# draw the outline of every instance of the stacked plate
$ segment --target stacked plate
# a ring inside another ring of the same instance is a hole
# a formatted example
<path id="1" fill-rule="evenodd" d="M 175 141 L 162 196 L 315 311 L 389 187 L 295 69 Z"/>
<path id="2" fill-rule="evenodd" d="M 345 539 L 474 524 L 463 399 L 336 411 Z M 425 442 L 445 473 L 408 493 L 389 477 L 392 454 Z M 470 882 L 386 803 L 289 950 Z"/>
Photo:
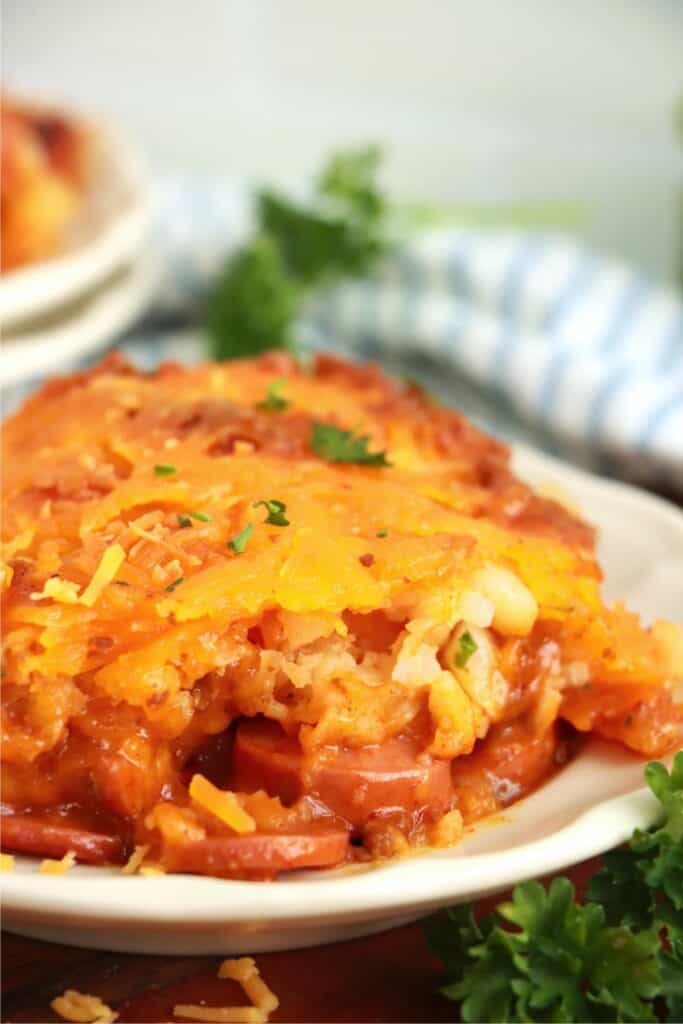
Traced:
<path id="1" fill-rule="evenodd" d="M 153 262 L 145 247 L 149 223 L 149 200 L 140 165 L 124 143 L 109 128 L 95 128 L 95 170 L 67 248 L 57 257 L 3 274 L 0 278 L 0 319 L 4 337 L 0 353 L 0 383 L 4 389 L 26 384 L 54 372 L 74 368 L 81 360 L 105 347 L 140 315 L 149 299 L 157 277 Z"/>

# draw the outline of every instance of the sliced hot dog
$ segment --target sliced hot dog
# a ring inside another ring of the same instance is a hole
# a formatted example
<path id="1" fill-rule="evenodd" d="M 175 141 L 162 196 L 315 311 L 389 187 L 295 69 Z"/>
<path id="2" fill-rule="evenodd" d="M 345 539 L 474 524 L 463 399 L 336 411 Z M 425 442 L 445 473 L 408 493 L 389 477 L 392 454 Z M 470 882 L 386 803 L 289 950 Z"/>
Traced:
<path id="1" fill-rule="evenodd" d="M 0 829 L 2 848 L 11 851 L 58 859 L 70 851 L 74 852 L 78 861 L 93 864 L 115 863 L 123 860 L 124 851 L 122 840 L 117 836 L 93 832 L 71 826 L 42 821 L 29 815 L 17 814 L 3 814 L 0 818 Z"/>
<path id="2" fill-rule="evenodd" d="M 534 734 L 520 722 L 514 721 L 508 724 L 496 725 L 471 754 L 454 760 L 452 767 L 452 779 L 459 807 L 466 821 L 474 820 L 495 811 L 528 793 L 556 767 L 557 733 L 555 726 L 541 734 Z"/>
<path id="3" fill-rule="evenodd" d="M 372 814 L 395 809 L 417 812 L 427 808 L 437 818 L 452 806 L 452 794 L 449 763 L 432 759 L 422 753 L 417 742 L 407 737 L 392 738 L 381 745 L 354 749 L 328 748 L 312 757 L 304 756 L 296 741 L 286 735 L 278 724 L 262 718 L 245 719 L 237 729 L 233 754 L 236 788 L 250 790 L 261 788 L 289 803 L 304 795 L 316 796 L 335 814 L 343 818 L 355 827 L 361 827 Z"/>
<path id="4" fill-rule="evenodd" d="M 182 844 L 165 844 L 162 854 L 162 862 L 169 871 L 238 877 L 253 874 L 269 877 L 283 871 L 301 868 L 331 867 L 345 860 L 349 844 L 348 833 L 341 829 L 320 829 L 315 831 L 292 834 L 279 833 L 213 837 Z"/>

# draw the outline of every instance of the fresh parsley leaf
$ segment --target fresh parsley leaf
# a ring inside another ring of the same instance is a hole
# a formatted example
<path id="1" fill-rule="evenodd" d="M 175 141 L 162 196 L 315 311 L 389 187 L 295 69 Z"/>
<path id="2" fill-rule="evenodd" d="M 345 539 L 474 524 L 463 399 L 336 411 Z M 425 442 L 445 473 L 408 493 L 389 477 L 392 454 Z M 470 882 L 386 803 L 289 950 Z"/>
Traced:
<path id="1" fill-rule="evenodd" d="M 168 593 L 172 593 L 178 586 L 184 582 L 184 577 L 180 576 L 167 586 L 165 589 Z"/>
<path id="2" fill-rule="evenodd" d="M 233 536 L 228 542 L 227 546 L 237 554 L 243 553 L 253 532 L 253 524 L 248 523 L 243 530 Z"/>
<path id="3" fill-rule="evenodd" d="M 178 514 L 177 517 L 178 523 L 181 528 L 189 528 L 193 526 L 192 518 L 186 515 Z"/>
<path id="4" fill-rule="evenodd" d="M 467 630 L 461 634 L 458 644 L 458 648 L 455 659 L 455 663 L 458 668 L 464 668 L 478 648 L 477 644 L 470 632 Z"/>
<path id="5" fill-rule="evenodd" d="M 166 464 L 156 464 L 154 468 L 155 475 L 159 477 L 163 477 L 175 474 L 178 471 L 174 465 Z"/>
<path id="6" fill-rule="evenodd" d="M 284 502 L 275 499 L 261 500 L 254 502 L 252 507 L 256 508 L 263 505 L 267 511 L 267 515 L 265 523 L 277 526 L 284 527 L 290 525 L 289 520 L 285 517 L 286 506 Z"/>
<path id="7" fill-rule="evenodd" d="M 252 356 L 272 348 L 291 348 L 293 324 L 301 301 L 301 289 L 295 278 L 286 269 L 278 241 L 266 233 L 261 233 L 249 242 L 230 259 L 209 298 L 206 319 L 212 355 L 218 359 L 232 359 Z"/>
<path id="8" fill-rule="evenodd" d="M 199 511 L 192 511 L 187 514 L 192 518 L 192 519 L 206 523 L 211 521 L 211 516 L 203 512 Z"/>
<path id="9" fill-rule="evenodd" d="M 281 379 L 270 383 L 267 390 L 267 397 L 255 406 L 259 410 L 266 411 L 281 412 L 286 410 L 289 406 L 289 402 L 280 392 L 285 383 Z"/>
<path id="10" fill-rule="evenodd" d="M 328 462 L 361 464 L 365 465 L 387 467 L 391 465 L 386 456 L 386 451 L 372 453 L 368 449 L 369 437 L 365 435 L 354 435 L 352 431 L 345 431 L 330 424 L 314 421 L 312 426 L 311 441 L 311 448 L 316 455 Z"/>
<path id="11" fill-rule="evenodd" d="M 547 890 L 535 881 L 516 886 L 510 902 L 499 904 L 495 912 L 476 920 L 470 907 L 458 907 L 435 915 L 424 925 L 428 941 L 443 962 L 448 981 L 441 991 L 459 1004 L 462 1021 L 559 1022 L 601 1021 L 630 1022 L 683 1019 L 683 752 L 677 753 L 671 773 L 662 764 L 652 763 L 646 767 L 646 779 L 662 808 L 662 823 L 654 829 L 635 832 L 628 847 L 603 856 L 603 867 L 588 885 L 588 903 L 577 904 L 573 887 L 567 878 L 554 878 Z"/>
<path id="12" fill-rule="evenodd" d="M 297 202 L 270 189 L 261 189 L 256 196 L 256 232 L 228 261 L 208 300 L 206 320 L 213 357 L 224 359 L 253 355 L 268 348 L 293 348 L 294 323 L 304 300 L 316 285 L 368 272 L 388 247 L 386 239 L 386 202 L 376 182 L 381 153 L 374 146 L 335 154 L 319 175 L 310 202 Z"/>

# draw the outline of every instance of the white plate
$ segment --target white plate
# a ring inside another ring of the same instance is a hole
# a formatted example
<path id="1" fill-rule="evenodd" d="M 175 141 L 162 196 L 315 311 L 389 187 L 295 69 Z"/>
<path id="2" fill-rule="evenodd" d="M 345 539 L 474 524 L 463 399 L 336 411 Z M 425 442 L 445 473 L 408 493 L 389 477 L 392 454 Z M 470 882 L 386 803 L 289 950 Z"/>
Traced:
<path id="1" fill-rule="evenodd" d="M 5 333 L 0 348 L 0 383 L 5 388 L 43 378 L 51 373 L 72 371 L 82 358 L 99 350 L 111 341 L 143 312 L 158 280 L 159 270 L 156 260 L 142 252 L 132 265 L 123 267 L 105 282 L 68 305 L 12 333 Z"/>
<path id="2" fill-rule="evenodd" d="M 70 228 L 67 249 L 53 258 L 0 274 L 0 321 L 5 331 L 66 304 L 98 284 L 138 253 L 148 230 L 150 215 L 148 196 L 140 164 L 124 142 L 112 129 L 104 126 L 93 126 L 95 162 L 91 184 L 86 193 L 77 220 Z"/>
<path id="3" fill-rule="evenodd" d="M 39 875 L 36 861 L 18 857 L 15 871 L 1 876 L 4 927 L 21 934 L 83 946 L 133 952 L 182 954 L 254 952 L 298 947 L 349 938 L 385 929 L 440 906 L 500 891 L 522 880 L 558 871 L 624 841 L 635 827 L 647 827 L 653 820 L 657 803 L 642 787 L 643 762 L 615 746 L 593 740 L 554 780 L 498 817 L 473 827 L 459 846 L 373 867 L 302 873 L 273 883 L 249 883 L 180 875 L 157 877 L 122 877 L 117 870 L 77 867 L 65 876 Z M 683 514 L 665 502 L 625 486 L 597 479 L 525 449 L 516 451 L 517 470 L 538 487 L 555 481 L 602 531 L 601 553 L 609 595 L 624 597 L 648 619 L 658 616 L 679 617 L 683 604 Z"/>

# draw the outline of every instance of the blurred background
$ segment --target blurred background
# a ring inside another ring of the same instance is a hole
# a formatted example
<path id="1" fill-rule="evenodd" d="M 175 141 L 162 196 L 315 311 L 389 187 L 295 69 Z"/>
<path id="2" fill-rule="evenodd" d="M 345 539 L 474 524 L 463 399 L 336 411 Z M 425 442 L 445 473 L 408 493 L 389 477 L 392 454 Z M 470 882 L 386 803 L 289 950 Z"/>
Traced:
<path id="1" fill-rule="evenodd" d="M 333 146 L 377 139 L 387 146 L 386 181 L 398 193 L 452 203 L 525 205 L 560 204 L 556 219 L 576 221 L 576 230 L 600 247 L 671 279 L 678 268 L 682 145 L 675 129 L 675 110 L 683 91 L 683 4 L 678 0 L 524 0 L 347 0 L 341 3 L 302 0 L 118 0 L 117 4 L 83 0 L 4 0 L 4 85 L 27 95 L 41 95 L 115 118 L 136 140 L 155 172 L 219 173 L 292 185 L 309 176 Z"/>
<path id="2" fill-rule="evenodd" d="M 683 0 L 327 0 L 4 0 L 2 49 L 5 92 L 84 115 L 100 130 L 109 122 L 121 133 L 96 170 L 68 182 L 63 231 L 49 252 L 4 269 L 0 282 L 0 316 L 12 329 L 0 356 L 0 383 L 13 386 L 11 408 L 47 374 L 77 368 L 117 343 L 148 368 L 164 358 L 230 357 L 293 341 L 380 361 L 396 372 L 410 375 L 487 428 L 510 440 L 523 440 L 594 469 L 683 493 Z M 59 219 L 50 161 L 60 157 L 59 132 L 38 117 L 10 163 L 20 167 L 42 149 L 49 175 L 24 185 L 3 172 L 3 224 L 12 206 L 20 245 L 39 226 Z M 340 150 L 376 143 L 382 159 L 355 157 L 337 178 L 337 193 L 315 190 L 316 176 Z M 248 197 L 262 183 L 280 192 L 267 194 L 271 220 Z M 396 235 L 396 214 L 422 204 L 408 231 Z M 360 258 L 341 244 L 349 227 Z"/>

